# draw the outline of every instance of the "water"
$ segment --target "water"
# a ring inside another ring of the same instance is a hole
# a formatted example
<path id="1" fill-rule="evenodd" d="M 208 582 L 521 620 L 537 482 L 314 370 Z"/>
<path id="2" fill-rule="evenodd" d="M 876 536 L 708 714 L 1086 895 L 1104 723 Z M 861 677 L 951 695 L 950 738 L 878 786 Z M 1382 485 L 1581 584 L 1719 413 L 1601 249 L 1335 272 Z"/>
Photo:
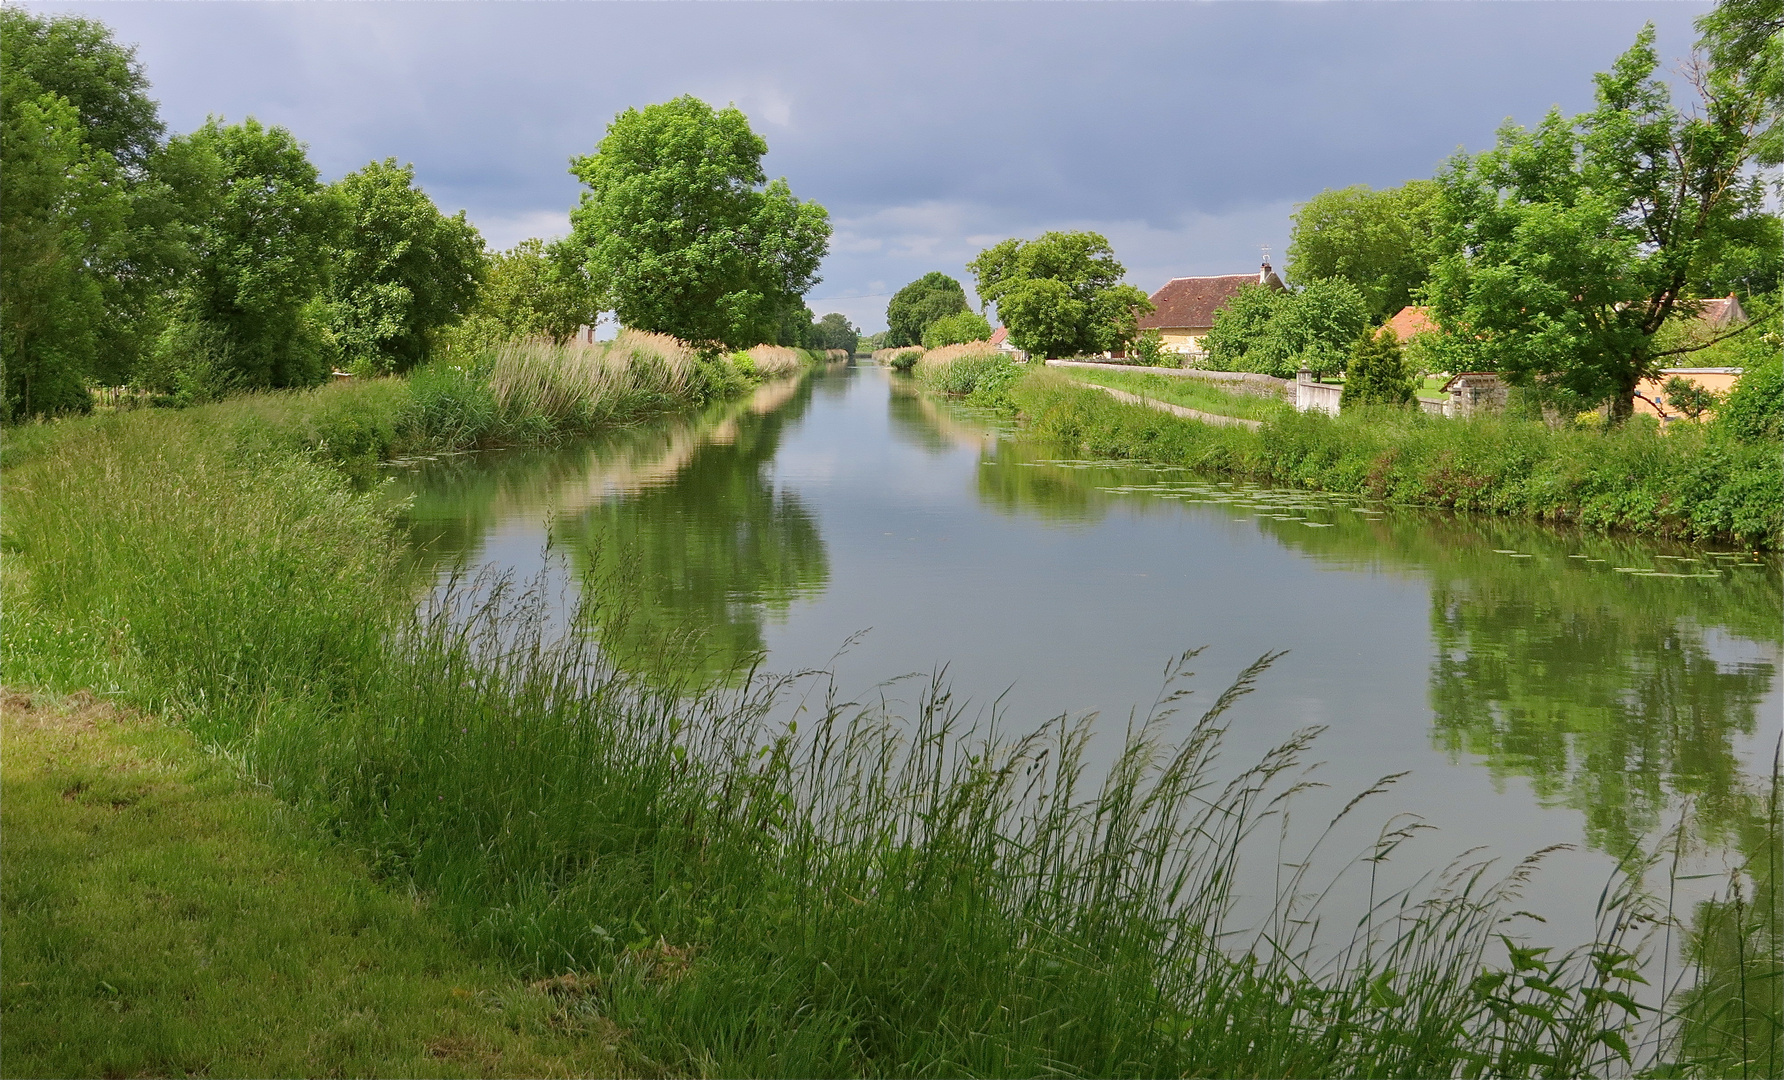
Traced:
<path id="1" fill-rule="evenodd" d="M 1682 870 L 1712 874 L 1739 859 L 1730 839 L 1746 792 L 1766 773 L 1784 712 L 1784 592 L 1776 560 L 1224 482 L 1175 469 L 1066 460 L 970 411 L 923 396 L 881 369 L 852 367 L 763 388 L 751 399 L 549 452 L 472 454 L 426 464 L 403 477 L 418 556 L 442 568 L 461 558 L 536 575 L 555 557 L 560 581 L 616 582 L 598 600 L 626 613 L 606 627 L 603 645 L 641 671 L 678 656 L 677 677 L 706 685 L 734 681 L 759 653 L 769 671 L 829 667 L 849 693 L 912 701 L 922 677 L 938 670 L 988 718 L 994 702 L 1010 730 L 1063 713 L 1100 712 L 1114 743 L 1131 712 L 1153 703 L 1169 659 L 1200 645 L 1193 702 L 1211 699 L 1260 654 L 1287 651 L 1232 715 L 1229 762 L 1249 762 L 1302 727 L 1325 726 L 1315 751 L 1326 790 L 1306 800 L 1305 823 L 1316 825 L 1383 774 L 1406 773 L 1333 849 L 1348 858 L 1392 811 L 1412 812 L 1437 828 L 1399 859 L 1408 877 L 1478 845 L 1510 859 L 1563 843 L 1527 894 L 1555 942 L 1581 941 L 1615 858 L 1671 824 L 1687 801 L 1705 810 L 1706 835 Z"/>

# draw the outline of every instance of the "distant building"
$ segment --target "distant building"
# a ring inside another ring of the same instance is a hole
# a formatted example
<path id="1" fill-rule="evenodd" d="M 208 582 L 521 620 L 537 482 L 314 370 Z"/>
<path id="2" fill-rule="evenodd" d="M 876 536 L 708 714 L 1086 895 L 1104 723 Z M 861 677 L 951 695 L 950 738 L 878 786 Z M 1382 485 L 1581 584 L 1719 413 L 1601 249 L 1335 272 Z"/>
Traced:
<path id="1" fill-rule="evenodd" d="M 1204 277 L 1184 277 L 1171 279 L 1150 297 L 1155 310 L 1139 319 L 1137 325 L 1140 331 L 1157 330 L 1166 348 L 1181 353 L 1202 352 L 1202 339 L 1212 328 L 1215 314 L 1227 306 L 1243 284 L 1260 284 L 1278 291 L 1286 287 L 1266 260 L 1258 273 Z"/>
<path id="2" fill-rule="evenodd" d="M 1721 330 L 1744 323 L 1748 318 L 1737 297 L 1731 292 L 1727 297 L 1699 302 L 1700 308 L 1696 321 L 1712 330 Z"/>
<path id="3" fill-rule="evenodd" d="M 1016 348 L 1010 340 L 1007 327 L 1000 325 L 994 329 L 988 342 L 998 351 L 1005 354 L 1018 361 L 1026 359 L 1026 354 Z"/>

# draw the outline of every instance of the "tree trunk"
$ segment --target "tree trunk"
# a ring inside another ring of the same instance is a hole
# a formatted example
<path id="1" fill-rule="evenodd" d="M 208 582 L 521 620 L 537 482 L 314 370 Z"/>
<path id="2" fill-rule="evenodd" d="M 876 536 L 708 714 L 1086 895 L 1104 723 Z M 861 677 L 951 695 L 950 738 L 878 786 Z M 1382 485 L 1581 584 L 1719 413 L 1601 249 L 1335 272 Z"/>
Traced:
<path id="1" fill-rule="evenodd" d="M 1612 426 L 1618 426 L 1630 419 L 1634 411 L 1634 396 L 1640 379 L 1632 373 L 1621 378 L 1616 394 L 1609 403 L 1608 423 Z"/>

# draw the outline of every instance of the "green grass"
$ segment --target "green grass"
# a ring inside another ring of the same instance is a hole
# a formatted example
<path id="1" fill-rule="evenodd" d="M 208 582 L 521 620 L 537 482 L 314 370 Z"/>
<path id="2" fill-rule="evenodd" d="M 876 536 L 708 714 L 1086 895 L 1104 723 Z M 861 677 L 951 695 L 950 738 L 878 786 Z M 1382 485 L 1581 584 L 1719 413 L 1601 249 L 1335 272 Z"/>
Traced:
<path id="1" fill-rule="evenodd" d="M 494 965 L 477 962 L 414 898 L 375 886 L 359 863 L 337 846 L 321 842 L 291 809 L 243 782 L 230 760 L 200 751 L 189 733 L 85 698 L 53 703 L 10 692 L 3 701 L 4 920 L 0 924 L 6 966 L 0 989 L 0 1069 L 6 1076 L 277 1075 L 453 1076 L 614 1074 L 614 1031 L 542 990 L 530 989 Z"/>
<path id="2" fill-rule="evenodd" d="M 1107 771 L 1087 765 L 1088 723 L 1056 720 L 1020 741 L 962 728 L 959 708 L 936 682 L 905 715 L 848 703 L 812 685 L 796 729 L 767 720 L 786 684 L 757 677 L 732 690 L 685 693 L 614 670 L 589 635 L 549 633 L 550 596 L 498 578 L 464 582 L 412 617 L 397 543 L 372 494 L 360 494 L 318 455 L 244 437 L 224 412 L 136 413 L 81 429 L 9 472 L 0 652 L 10 682 L 53 690 L 98 689 L 162 714 L 225 757 L 398 894 L 420 896 L 478 962 L 517 981 L 556 977 L 584 989 L 589 1031 L 622 1030 L 624 1063 L 641 1072 L 734 1075 L 1545 1075 L 1612 1072 L 1658 1054 L 1619 995 L 1640 990 L 1626 972 L 1655 906 L 1626 880 L 1608 892 L 1601 939 L 1560 955 L 1505 950 L 1529 862 L 1501 874 L 1479 862 L 1456 863 L 1416 892 L 1383 896 L 1356 929 L 1315 934 L 1322 915 L 1303 853 L 1289 853 L 1278 895 L 1240 899 L 1233 890 L 1245 859 L 1282 859 L 1274 839 L 1299 790 L 1314 735 L 1308 731 L 1251 767 L 1218 764 L 1228 711 L 1267 664 L 1186 718 L 1182 664 Z M 264 1071 L 368 1071 L 377 1040 L 316 1035 L 314 1058 Z M 8 939 L 8 957 L 54 946 L 70 901 L 50 899 Z M 400 1011 L 434 991 L 394 984 L 338 1000 Z M 1367 875 L 1410 835 L 1390 824 L 1349 874 Z M 144 909 L 145 941 L 178 941 L 178 910 Z M 82 872 L 131 876 L 130 856 L 120 852 Z M 100 953 L 97 981 L 141 998 Z M 168 1058 L 125 1058 L 121 1071 L 173 1070 Z M 147 1032 L 121 1037 L 122 1053 L 165 1045 Z M 236 916 L 205 907 L 196 922 L 226 928 Z M 222 1013 L 214 1025 L 256 1031 L 244 1013 Z M 293 951 L 287 971 L 334 970 Z"/>
<path id="3" fill-rule="evenodd" d="M 1067 378 L 1113 388 L 1156 400 L 1214 414 L 1254 420 L 1269 419 L 1288 406 L 1283 398 L 1231 392 L 1192 377 L 1072 368 L 1062 370 Z"/>
<path id="4" fill-rule="evenodd" d="M 1633 422 L 1617 430 L 1550 429 L 1539 423 L 1492 417 L 1452 420 L 1412 410 L 1362 409 L 1336 417 L 1284 410 L 1267 419 L 1259 431 L 1207 425 L 1113 400 L 1052 371 L 1030 373 L 1006 390 L 1008 404 L 1025 416 L 1029 430 L 1081 453 L 1101 457 L 1143 459 L 1401 503 L 1574 523 L 1590 528 L 1738 544 L 1776 551 L 1784 528 L 1784 469 L 1775 441 L 1739 439 L 1715 425 L 1676 426 L 1663 435 L 1654 425 Z"/>

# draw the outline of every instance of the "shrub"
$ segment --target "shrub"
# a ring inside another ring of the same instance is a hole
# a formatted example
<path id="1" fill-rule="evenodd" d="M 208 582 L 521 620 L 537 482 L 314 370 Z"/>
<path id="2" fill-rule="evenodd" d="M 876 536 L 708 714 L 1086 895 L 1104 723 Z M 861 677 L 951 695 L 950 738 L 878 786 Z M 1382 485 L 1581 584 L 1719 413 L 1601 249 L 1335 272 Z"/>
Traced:
<path id="1" fill-rule="evenodd" d="M 1398 338 L 1392 328 L 1384 327 L 1377 333 L 1364 332 L 1357 340 L 1347 370 L 1347 375 L 1341 397 L 1341 408 L 1347 409 L 1370 405 L 1408 406 L 1415 402 L 1413 377 L 1406 369 Z"/>
<path id="2" fill-rule="evenodd" d="M 1784 438 L 1784 358 L 1774 351 L 1770 357 L 1747 369 L 1731 390 L 1718 415 L 1718 424 L 1742 440 L 1776 442 Z"/>
<path id="3" fill-rule="evenodd" d="M 914 368 L 923 355 L 922 350 L 914 349 L 906 349 L 893 352 L 886 362 L 894 371 L 909 372 Z"/>
<path id="4" fill-rule="evenodd" d="M 1155 329 L 1149 329 L 1139 334 L 1129 346 L 1128 353 L 1134 363 L 1143 366 L 1166 367 L 1177 367 L 1181 358 L 1176 353 L 1165 348 L 1161 333 Z"/>
<path id="5" fill-rule="evenodd" d="M 968 310 L 936 319 L 925 328 L 922 334 L 922 346 L 931 350 L 948 346 L 988 340 L 993 329 L 982 315 Z"/>

